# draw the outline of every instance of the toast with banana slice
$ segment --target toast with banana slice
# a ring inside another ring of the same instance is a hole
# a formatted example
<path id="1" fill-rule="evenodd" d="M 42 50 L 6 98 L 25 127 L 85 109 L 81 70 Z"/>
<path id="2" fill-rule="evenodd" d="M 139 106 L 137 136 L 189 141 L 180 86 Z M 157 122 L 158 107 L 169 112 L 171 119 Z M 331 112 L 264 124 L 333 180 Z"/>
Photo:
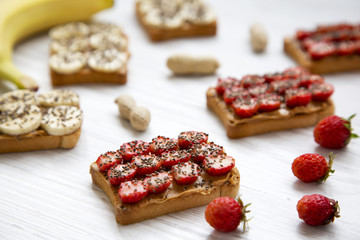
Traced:
<path id="1" fill-rule="evenodd" d="M 107 23 L 94 22 L 90 23 L 80 22 L 73 22 L 66 24 L 57 26 L 51 29 L 49 33 L 51 39 L 50 48 L 50 56 L 49 63 L 51 79 L 54 86 L 73 84 L 92 83 L 102 83 L 125 84 L 127 80 L 127 63 L 130 55 L 128 51 L 128 41 L 127 37 L 119 26 Z"/>
<path id="2" fill-rule="evenodd" d="M 42 94 L 37 95 L 29 90 L 18 90 L 6 93 L 0 96 L 0 153 L 19 152 L 47 149 L 64 148 L 74 148 L 80 136 L 82 120 L 83 116 L 82 111 L 79 107 L 79 98 L 77 94 L 69 90 L 55 90 Z"/>

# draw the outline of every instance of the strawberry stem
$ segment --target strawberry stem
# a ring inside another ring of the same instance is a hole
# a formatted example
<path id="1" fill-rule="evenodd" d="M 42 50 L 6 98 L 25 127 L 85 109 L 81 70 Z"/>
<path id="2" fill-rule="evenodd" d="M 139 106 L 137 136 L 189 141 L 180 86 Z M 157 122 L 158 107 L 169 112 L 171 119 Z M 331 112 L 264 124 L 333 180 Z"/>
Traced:
<path id="1" fill-rule="evenodd" d="M 357 134 L 352 132 L 353 130 L 351 126 L 351 120 L 357 115 L 355 114 L 351 115 L 348 119 L 342 119 L 345 121 L 344 126 L 350 131 L 350 135 L 346 141 L 345 140 L 345 145 L 347 145 L 353 137 L 354 138 L 359 138 L 359 134 L 358 136 Z"/>
<path id="2" fill-rule="evenodd" d="M 246 209 L 252 204 L 250 203 L 249 203 L 244 206 L 244 204 L 240 197 L 238 197 L 237 196 L 236 201 L 238 201 L 241 207 L 243 216 L 242 217 L 240 221 L 240 222 L 244 222 L 243 227 L 243 232 L 247 231 L 246 230 L 246 226 L 248 225 L 248 222 L 253 218 L 247 219 L 246 214 L 250 212 L 250 210 Z"/>
<path id="3" fill-rule="evenodd" d="M 327 170 L 324 176 L 325 177 L 323 177 L 320 179 L 318 180 L 321 182 L 325 182 L 330 175 L 330 173 L 334 173 L 335 171 L 336 170 L 332 169 L 333 161 L 336 155 L 333 154 L 333 152 L 330 152 L 329 157 L 329 161 Z"/>

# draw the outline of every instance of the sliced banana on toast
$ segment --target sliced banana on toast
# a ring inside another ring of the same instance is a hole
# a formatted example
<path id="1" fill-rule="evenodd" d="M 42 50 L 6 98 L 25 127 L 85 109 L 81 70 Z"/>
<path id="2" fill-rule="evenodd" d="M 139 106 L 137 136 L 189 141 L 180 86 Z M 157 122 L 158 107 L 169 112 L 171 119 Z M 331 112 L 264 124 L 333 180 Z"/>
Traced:
<path id="1" fill-rule="evenodd" d="M 61 39 L 65 39 L 75 37 L 79 37 L 86 36 L 90 34 L 90 28 L 87 24 L 80 22 L 73 22 L 66 24 L 57 26 L 51 29 L 49 34 L 51 38 L 57 40 Z"/>
<path id="2" fill-rule="evenodd" d="M 86 64 L 87 59 L 85 54 L 81 52 L 77 52 L 63 51 L 65 52 L 60 52 L 52 55 L 49 60 L 50 67 L 56 72 L 58 73 L 67 74 L 71 74 L 77 72 L 83 68 Z"/>
<path id="3" fill-rule="evenodd" d="M 110 34 L 106 32 L 102 32 L 91 35 L 89 40 L 90 44 L 90 46 L 94 49 L 108 49 L 115 48 L 121 51 L 125 51 L 128 47 L 127 43 L 127 39 L 122 35 L 118 34 Z"/>
<path id="4" fill-rule="evenodd" d="M 123 71 L 124 70 L 126 66 L 126 62 L 128 58 L 128 54 L 124 52 L 121 52 L 114 48 L 110 49 L 93 51 L 88 58 L 88 64 L 93 70 L 101 72 L 108 72 L 108 73 L 112 72 Z"/>
<path id="5" fill-rule="evenodd" d="M 0 110 L 0 132 L 10 135 L 20 135 L 25 134 L 37 129 L 40 125 L 42 116 L 41 110 L 38 106 L 34 105 L 29 105 L 22 102 L 16 102 L 8 105 L 7 110 Z"/>
<path id="6" fill-rule="evenodd" d="M 56 89 L 58 90 L 54 90 L 41 94 L 40 93 L 37 97 L 37 103 L 42 106 L 45 107 L 51 107 L 63 105 L 74 106 L 79 106 L 79 96 L 73 91 L 65 89 Z"/>
<path id="7" fill-rule="evenodd" d="M 14 103 L 18 102 L 22 102 L 27 105 L 35 104 L 36 103 L 35 96 L 35 92 L 29 90 L 25 90 L 23 89 L 21 90 L 17 90 L 8 92 L 0 96 L 0 110 L 6 109 L 12 105 Z"/>
<path id="8" fill-rule="evenodd" d="M 56 107 L 51 107 L 47 109 L 42 118 L 41 123 L 41 127 L 50 135 L 57 135 L 55 136 L 63 135 L 67 135 L 72 133 L 77 130 L 81 126 L 82 120 L 82 111 L 78 108 L 74 106 L 54 106 Z"/>

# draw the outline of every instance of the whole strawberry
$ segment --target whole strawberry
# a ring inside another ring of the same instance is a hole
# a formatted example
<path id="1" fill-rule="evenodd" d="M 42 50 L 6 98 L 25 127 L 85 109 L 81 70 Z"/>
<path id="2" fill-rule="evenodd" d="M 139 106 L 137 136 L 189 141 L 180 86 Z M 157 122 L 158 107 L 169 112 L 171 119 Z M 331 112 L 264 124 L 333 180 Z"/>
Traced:
<path id="1" fill-rule="evenodd" d="M 244 206 L 240 198 L 235 199 L 230 197 L 220 197 L 215 199 L 206 207 L 205 212 L 205 217 L 207 222 L 214 228 L 219 231 L 228 232 L 236 230 L 240 223 L 240 222 L 244 221 L 244 229 L 245 231 L 246 215 L 247 211 L 246 209 L 250 204 Z"/>
<path id="2" fill-rule="evenodd" d="M 352 138 L 356 138 L 359 136 L 351 132 L 351 120 L 355 115 L 350 116 L 347 120 L 340 117 L 334 115 L 325 118 L 319 122 L 316 126 L 314 130 L 314 137 L 316 142 L 322 146 L 326 148 L 337 149 L 345 147 L 349 143 Z"/>
<path id="3" fill-rule="evenodd" d="M 298 214 L 300 219 L 304 220 L 308 224 L 314 226 L 322 225 L 327 224 L 334 221 L 334 219 L 340 217 L 339 213 L 340 209 L 337 201 L 328 198 L 322 195 L 318 194 L 313 194 L 311 195 L 307 195 L 303 196 L 303 198 L 299 200 L 297 204 L 297 208 Z"/>
<path id="4" fill-rule="evenodd" d="M 292 171 L 294 175 L 302 181 L 307 183 L 316 181 L 321 182 L 326 181 L 330 174 L 336 171 L 331 169 L 334 157 L 332 153 L 329 154 L 329 162 L 322 156 L 318 154 L 314 153 L 308 153 L 300 156 L 295 159 L 292 164 Z"/>

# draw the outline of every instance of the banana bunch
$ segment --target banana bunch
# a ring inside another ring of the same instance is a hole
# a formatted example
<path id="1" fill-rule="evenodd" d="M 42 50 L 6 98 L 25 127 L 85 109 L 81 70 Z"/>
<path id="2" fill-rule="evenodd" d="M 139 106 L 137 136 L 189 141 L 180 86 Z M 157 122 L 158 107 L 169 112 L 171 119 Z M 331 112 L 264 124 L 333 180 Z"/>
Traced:
<path id="1" fill-rule="evenodd" d="M 20 72 L 12 62 L 12 53 L 14 45 L 23 39 L 29 36 L 46 30 L 56 25 L 74 21 L 81 21 L 89 19 L 95 13 L 99 11 L 113 6 L 113 0 L 0 0 L 0 79 L 6 79 L 16 84 L 18 88 L 34 90 L 38 90 L 38 85 L 34 80 Z"/>

